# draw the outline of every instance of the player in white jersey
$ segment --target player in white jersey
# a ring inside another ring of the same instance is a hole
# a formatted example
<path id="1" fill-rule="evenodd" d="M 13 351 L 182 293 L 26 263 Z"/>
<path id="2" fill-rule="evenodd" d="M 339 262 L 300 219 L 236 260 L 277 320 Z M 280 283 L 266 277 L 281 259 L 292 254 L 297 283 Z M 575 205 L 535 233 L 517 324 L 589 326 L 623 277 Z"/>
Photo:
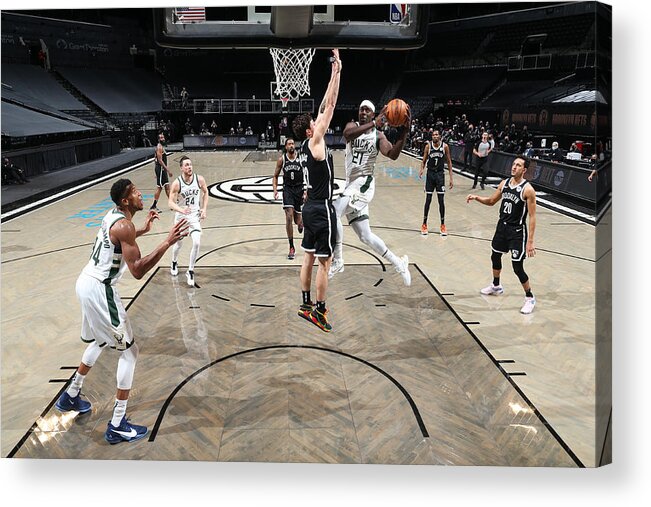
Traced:
<path id="1" fill-rule="evenodd" d="M 192 162 L 189 157 L 183 156 L 180 160 L 181 175 L 172 183 L 168 203 L 171 210 L 176 211 L 175 222 L 185 219 L 190 225 L 189 233 L 192 240 L 192 247 L 188 269 L 186 273 L 187 284 L 192 287 L 198 287 L 195 281 L 194 270 L 195 264 L 199 254 L 200 243 L 202 231 L 200 221 L 206 218 L 206 213 L 208 198 L 208 192 L 205 179 L 201 176 L 193 172 Z M 172 250 L 172 261 L 170 273 L 174 276 L 178 275 L 178 255 L 183 241 L 177 241 Z"/>
<path id="2" fill-rule="evenodd" d="M 369 205 L 374 195 L 375 188 L 374 171 L 378 152 L 394 161 L 398 158 L 405 142 L 411 120 L 410 115 L 404 125 L 399 128 L 400 136 L 396 143 L 392 144 L 378 127 L 382 126 L 386 120 L 384 108 L 376 118 L 374 104 L 369 100 L 365 100 L 359 105 L 359 122 L 348 122 L 343 133 L 346 140 L 346 155 L 345 159 L 346 183 L 342 196 L 333 203 L 337 214 L 337 239 L 332 264 L 329 271 L 330 278 L 336 273 L 344 271 L 343 250 L 343 231 L 342 218 L 345 214 L 349 224 L 361 241 L 390 262 L 402 277 L 405 285 L 409 286 L 411 282 L 407 255 L 399 257 L 389 250 L 383 240 L 371 231 L 369 223 Z"/>
<path id="3" fill-rule="evenodd" d="M 134 214 L 143 208 L 142 193 L 127 179 L 120 179 L 111 187 L 111 197 L 117 206 L 104 217 L 93 247 L 89 261 L 78 278 L 76 285 L 76 292 L 81 304 L 82 314 L 81 340 L 89 344 L 83 354 L 81 362 L 70 384 L 56 402 L 56 408 L 61 411 L 76 411 L 82 414 L 91 410 L 91 403 L 81 398 L 80 392 L 85 378 L 106 345 L 120 352 L 117 369 L 117 392 L 112 418 L 107 427 L 104 438 L 111 444 L 137 440 L 145 436 L 148 428 L 130 423 L 126 416 L 126 408 L 138 355 L 138 348 L 134 341 L 130 323 L 116 287 L 127 266 L 135 279 L 141 279 L 160 259 L 167 249 L 187 234 L 188 224 L 184 221 L 177 223 L 171 230 L 167 238 L 149 255 L 142 257 L 136 241 L 137 237 L 149 231 L 152 223 L 159 216 L 155 210 L 150 210 L 142 228 L 136 230 L 132 220 Z"/>

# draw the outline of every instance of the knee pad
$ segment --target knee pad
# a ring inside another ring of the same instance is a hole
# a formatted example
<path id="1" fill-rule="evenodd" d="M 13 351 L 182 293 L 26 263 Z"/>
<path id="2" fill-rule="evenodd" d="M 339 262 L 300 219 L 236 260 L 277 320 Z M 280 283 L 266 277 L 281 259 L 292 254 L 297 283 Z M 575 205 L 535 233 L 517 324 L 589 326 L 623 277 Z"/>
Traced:
<path id="1" fill-rule="evenodd" d="M 528 280 L 528 276 L 524 270 L 523 265 L 523 261 L 512 261 L 513 270 L 518 278 L 521 284 L 525 284 Z"/>
<path id="2" fill-rule="evenodd" d="M 502 254 L 498 252 L 493 251 L 491 257 L 492 264 L 492 268 L 495 270 L 501 270 L 502 268 Z"/>
<path id="3" fill-rule="evenodd" d="M 93 340 L 88 346 L 83 353 L 81 362 L 87 366 L 90 367 L 94 366 L 95 363 L 101 354 L 102 350 L 97 343 Z"/>
<path id="4" fill-rule="evenodd" d="M 118 361 L 117 374 L 117 388 L 123 390 L 130 390 L 132 385 L 136 363 L 139 352 L 137 344 L 133 343 L 130 347 L 122 352 Z"/>

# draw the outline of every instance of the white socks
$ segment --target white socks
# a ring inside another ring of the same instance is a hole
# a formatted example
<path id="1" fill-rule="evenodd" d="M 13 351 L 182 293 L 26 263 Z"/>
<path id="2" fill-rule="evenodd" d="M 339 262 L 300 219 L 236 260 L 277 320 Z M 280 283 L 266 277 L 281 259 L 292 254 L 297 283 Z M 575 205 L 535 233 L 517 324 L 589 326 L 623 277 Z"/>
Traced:
<path id="1" fill-rule="evenodd" d="M 385 254 L 382 256 L 386 259 L 397 269 L 401 269 L 402 267 L 402 262 L 399 257 L 398 257 L 389 250 L 387 249 Z"/>
<path id="2" fill-rule="evenodd" d="M 126 413 L 126 409 L 128 400 L 120 400 L 116 399 L 116 402 L 114 408 L 111 424 L 115 427 L 119 426 L 122 420 Z"/>
<path id="3" fill-rule="evenodd" d="M 82 375 L 78 372 L 76 372 L 71 383 L 66 392 L 69 396 L 73 398 L 77 397 L 82 387 L 86 375 Z"/>

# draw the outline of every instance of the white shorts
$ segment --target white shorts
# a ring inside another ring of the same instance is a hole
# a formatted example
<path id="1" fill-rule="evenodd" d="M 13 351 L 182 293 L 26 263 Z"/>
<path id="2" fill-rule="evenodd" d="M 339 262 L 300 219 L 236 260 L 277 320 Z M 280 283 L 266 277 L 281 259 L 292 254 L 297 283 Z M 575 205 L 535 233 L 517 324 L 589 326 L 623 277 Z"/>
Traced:
<path id="1" fill-rule="evenodd" d="M 179 222 L 183 218 L 187 220 L 189 224 L 188 235 L 195 232 L 202 233 L 202 228 L 200 222 L 200 211 L 195 212 L 197 213 L 193 213 L 186 215 L 179 213 L 175 213 L 175 224 Z"/>
<path id="2" fill-rule="evenodd" d="M 133 342 L 133 332 L 126 311 L 115 286 L 107 285 L 92 277 L 82 273 L 78 278 L 76 284 L 76 293 L 81 305 L 82 315 L 81 340 L 87 343 L 94 341 L 101 347 L 108 345 L 119 350 L 126 350 Z"/>
<path id="3" fill-rule="evenodd" d="M 374 197 L 375 183 L 373 176 L 362 176 L 357 178 L 353 181 L 347 184 L 343 192 L 343 196 L 348 196 L 349 200 L 347 208 L 344 212 L 348 220 L 349 224 L 354 221 L 364 218 L 368 218 L 369 212 L 368 206 Z"/>

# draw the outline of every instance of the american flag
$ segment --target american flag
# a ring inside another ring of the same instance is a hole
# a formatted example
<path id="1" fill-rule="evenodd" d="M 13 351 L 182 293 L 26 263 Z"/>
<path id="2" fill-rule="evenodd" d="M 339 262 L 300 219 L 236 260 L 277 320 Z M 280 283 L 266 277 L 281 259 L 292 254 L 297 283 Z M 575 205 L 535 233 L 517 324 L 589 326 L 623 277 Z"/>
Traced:
<path id="1" fill-rule="evenodd" d="M 177 22 L 182 23 L 189 23 L 202 22 L 206 20 L 205 7 L 181 7 L 179 8 L 175 8 L 174 11 Z"/>

